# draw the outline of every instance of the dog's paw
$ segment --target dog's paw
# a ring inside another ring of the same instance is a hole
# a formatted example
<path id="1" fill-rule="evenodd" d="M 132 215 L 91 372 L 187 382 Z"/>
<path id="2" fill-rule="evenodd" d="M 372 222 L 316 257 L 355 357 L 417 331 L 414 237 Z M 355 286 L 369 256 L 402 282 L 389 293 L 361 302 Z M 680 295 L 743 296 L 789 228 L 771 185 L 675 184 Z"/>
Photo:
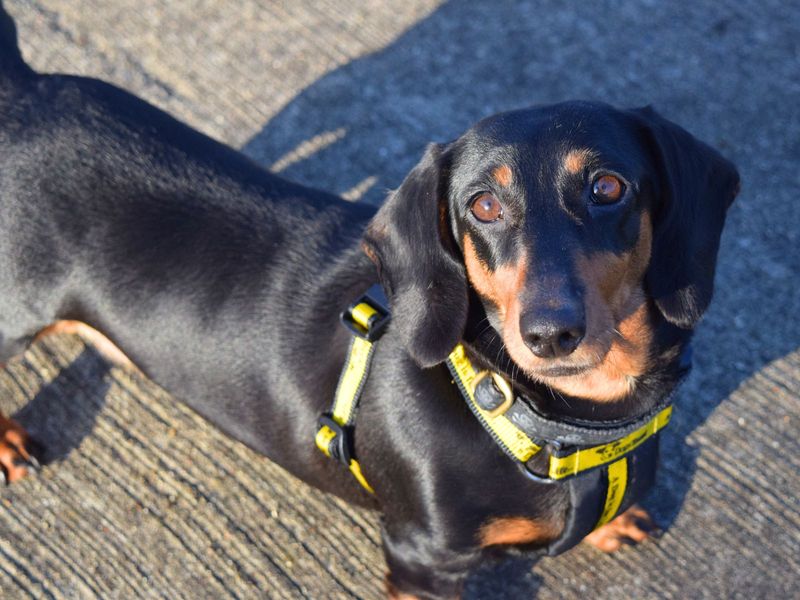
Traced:
<path id="1" fill-rule="evenodd" d="M 40 463 L 35 454 L 35 444 L 25 430 L 16 422 L 0 415 L 0 483 L 10 484 L 26 476 L 31 472 L 40 470 Z"/>
<path id="2" fill-rule="evenodd" d="M 586 537 L 584 541 L 604 552 L 610 553 L 619 549 L 624 545 L 630 545 L 642 542 L 648 538 L 655 535 L 659 530 L 648 513 L 638 505 L 634 505 L 605 525 L 599 528 Z"/>

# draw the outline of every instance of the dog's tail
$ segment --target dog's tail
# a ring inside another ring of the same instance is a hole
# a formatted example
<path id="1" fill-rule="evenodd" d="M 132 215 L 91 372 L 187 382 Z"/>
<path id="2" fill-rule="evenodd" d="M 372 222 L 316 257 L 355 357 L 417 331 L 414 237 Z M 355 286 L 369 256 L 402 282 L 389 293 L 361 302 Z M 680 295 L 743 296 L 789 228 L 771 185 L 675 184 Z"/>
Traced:
<path id="1" fill-rule="evenodd" d="M 13 20 L 2 5 L 2 0 L 0 0 L 0 85 L 11 79 L 12 80 L 22 77 L 30 76 L 33 72 L 30 68 L 24 61 L 18 46 L 17 39 L 16 27 Z"/>

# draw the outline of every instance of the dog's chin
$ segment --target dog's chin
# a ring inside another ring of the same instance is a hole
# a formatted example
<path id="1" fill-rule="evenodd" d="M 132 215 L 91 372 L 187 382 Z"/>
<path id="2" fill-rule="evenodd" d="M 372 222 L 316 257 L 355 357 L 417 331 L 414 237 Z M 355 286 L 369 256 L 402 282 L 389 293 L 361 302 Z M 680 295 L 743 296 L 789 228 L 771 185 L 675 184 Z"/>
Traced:
<path id="1" fill-rule="evenodd" d="M 567 364 L 563 365 L 555 365 L 538 369 L 527 373 L 533 377 L 540 380 L 546 380 L 583 375 L 592 370 L 597 365 L 580 364 L 582 365 L 572 365 Z"/>
<path id="2" fill-rule="evenodd" d="M 584 354 L 579 358 L 575 356 L 552 359 L 544 359 L 536 358 L 531 354 L 529 361 L 521 361 L 511 356 L 515 363 L 531 379 L 547 384 L 578 380 L 590 375 L 595 370 L 602 365 L 605 358 L 606 352 L 593 351 L 591 360 Z"/>
<path id="3" fill-rule="evenodd" d="M 517 357 L 511 356 L 516 365 L 531 378 L 545 383 L 549 381 L 565 378 L 579 377 L 588 374 L 602 364 L 606 352 L 593 352 L 593 360 L 589 360 L 585 355 L 578 357 L 573 356 L 553 359 L 543 359 L 535 357 L 531 353 L 528 361 L 520 361 Z"/>
<path id="4" fill-rule="evenodd" d="M 588 399 L 597 402 L 615 402 L 627 398 L 635 390 L 640 372 L 637 364 L 631 364 L 630 358 L 623 348 L 618 348 L 614 354 L 615 343 L 611 340 L 593 338 L 585 341 L 569 356 L 550 359 L 544 359 L 536 356 L 517 339 L 511 338 L 506 343 L 509 355 L 521 372 L 531 379 L 569 396 Z"/>
<path id="5" fill-rule="evenodd" d="M 627 398 L 636 388 L 637 378 L 635 373 L 626 373 L 607 361 L 608 353 L 598 356 L 599 360 L 592 362 L 581 360 L 556 359 L 548 361 L 539 360 L 534 365 L 515 362 L 528 377 L 561 393 L 598 402 L 615 402 Z"/>

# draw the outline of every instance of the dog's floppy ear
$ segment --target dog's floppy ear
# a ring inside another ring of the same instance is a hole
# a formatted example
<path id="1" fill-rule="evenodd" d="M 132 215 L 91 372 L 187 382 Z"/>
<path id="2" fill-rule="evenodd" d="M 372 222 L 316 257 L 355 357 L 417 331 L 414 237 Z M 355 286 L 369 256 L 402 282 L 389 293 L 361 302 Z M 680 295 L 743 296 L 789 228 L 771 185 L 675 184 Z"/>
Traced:
<path id="1" fill-rule="evenodd" d="M 683 129 L 661 117 L 650 106 L 632 111 L 638 121 L 643 125 L 659 167 L 660 189 L 656 190 L 660 198 L 654 207 L 653 222 L 654 231 L 652 257 L 646 277 L 648 289 L 661 313 L 670 322 L 682 328 L 693 328 L 711 302 L 716 261 L 720 238 L 727 211 L 739 190 L 739 176 L 735 166 L 710 147 L 696 139 Z"/>
<path id="2" fill-rule="evenodd" d="M 367 227 L 363 242 L 364 250 L 377 266 L 380 278 L 390 300 L 393 323 L 412 358 L 421 366 L 428 367 L 442 362 L 462 337 L 467 317 L 467 288 L 463 263 L 453 241 L 449 223 L 447 196 L 449 164 L 445 145 L 430 144 L 423 157 L 397 190 L 390 196 Z"/>

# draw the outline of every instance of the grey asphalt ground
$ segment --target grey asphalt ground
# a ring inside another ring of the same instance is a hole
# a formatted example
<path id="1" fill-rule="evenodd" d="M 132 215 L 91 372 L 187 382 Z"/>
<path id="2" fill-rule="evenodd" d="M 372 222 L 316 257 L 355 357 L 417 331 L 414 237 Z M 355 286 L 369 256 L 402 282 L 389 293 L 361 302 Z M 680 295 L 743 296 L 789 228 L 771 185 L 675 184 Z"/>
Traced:
<path id="1" fill-rule="evenodd" d="M 731 210 L 721 249 L 715 300 L 696 336 L 694 373 L 683 389 L 665 441 L 658 485 L 647 504 L 667 530 L 661 539 L 608 557 L 588 548 L 537 563 L 515 560 L 487 565 L 468 582 L 468 598 L 800 598 L 800 405 L 800 201 L 800 4 L 775 0 L 595 2 L 323 1 L 266 2 L 43 0 L 5 0 L 16 20 L 25 56 L 36 69 L 93 75 L 119 84 L 288 177 L 362 201 L 378 203 L 416 163 L 426 142 L 451 140 L 475 120 L 501 110 L 574 98 L 598 99 L 622 106 L 650 105 L 722 151 L 740 167 L 744 189 Z M 146 379 L 111 368 L 73 337 L 41 343 L 0 375 L 0 411 L 14 413 L 47 444 L 52 463 L 37 477 L 0 491 L 0 597 L 380 598 L 383 569 L 374 514 L 351 513 L 215 431 Z"/>

